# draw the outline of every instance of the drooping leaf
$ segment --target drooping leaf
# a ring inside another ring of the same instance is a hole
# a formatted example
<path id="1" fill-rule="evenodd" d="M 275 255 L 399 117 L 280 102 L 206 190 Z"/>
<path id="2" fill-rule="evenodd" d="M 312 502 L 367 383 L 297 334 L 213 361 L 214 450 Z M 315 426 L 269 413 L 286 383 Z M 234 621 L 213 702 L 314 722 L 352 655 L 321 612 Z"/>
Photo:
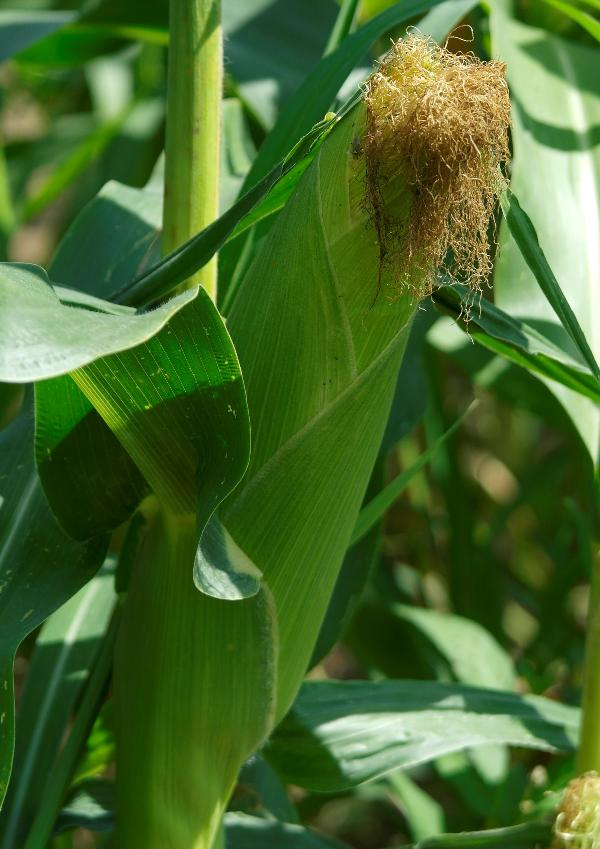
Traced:
<path id="1" fill-rule="evenodd" d="M 36 414 L 35 452 L 38 471 L 46 496 L 61 525 L 76 539 L 86 539 L 98 533 L 109 532 L 127 519 L 150 491 L 149 484 L 115 435 L 101 418 L 70 376 L 65 375 L 37 383 L 35 388 Z"/>
<path id="2" fill-rule="evenodd" d="M 600 370 L 583 331 L 568 301 L 565 297 L 541 248 L 531 219 L 521 207 L 516 196 L 508 190 L 501 198 L 501 205 L 507 225 L 527 264 L 534 275 L 544 295 L 577 349 L 580 355 L 596 378 L 600 378 Z"/>
<path id="3" fill-rule="evenodd" d="M 596 402 L 600 401 L 600 383 L 562 339 L 555 341 L 545 334 L 548 329 L 547 324 L 538 329 L 533 325 L 514 317 L 485 299 L 475 305 L 460 286 L 440 288 L 433 296 L 433 300 L 442 311 L 453 317 L 471 338 L 489 350 L 498 354 L 534 374 L 542 376 Z"/>
<path id="4" fill-rule="evenodd" d="M 99 527 L 111 529 L 127 519 L 150 489 L 138 468 L 114 435 L 70 377 L 66 375 L 37 383 L 36 389 L 36 412 L 38 431 L 37 456 L 44 487 L 56 512 L 73 534 L 82 538 L 93 534 Z M 162 207 L 162 195 L 152 180 L 142 191 L 111 182 L 78 216 L 61 241 L 50 268 L 51 276 L 76 289 L 54 288 L 64 303 L 85 307 L 89 299 L 93 306 L 95 296 L 110 298 L 120 286 L 139 272 L 145 263 L 157 258 L 158 238 Z M 80 274 L 83 262 L 88 272 L 83 281 Z M 42 439 L 43 428 L 50 439 Z"/>
<path id="5" fill-rule="evenodd" d="M 73 378 L 127 450 L 156 494 L 176 514 L 195 516 L 198 500 L 204 503 L 202 527 L 217 505 L 244 473 L 249 451 L 249 436 L 244 389 L 235 352 L 223 323 L 208 296 L 201 289 L 188 307 L 176 314 L 160 334 L 137 348 L 97 360 L 73 373 Z"/>
<path id="6" fill-rule="evenodd" d="M 507 74 L 512 96 L 514 157 L 512 168 L 512 188 L 533 222 L 542 249 L 561 289 L 576 315 L 596 360 L 600 355 L 600 321 L 596 285 L 600 269 L 600 149 L 595 129 L 600 122 L 600 82 L 596 73 L 597 51 L 562 39 L 513 20 L 496 8 L 491 17 L 494 52 L 507 63 Z M 500 308 L 539 330 L 561 348 L 573 354 L 574 349 L 507 229 L 503 226 L 495 279 L 495 298 Z M 565 390 L 555 384 L 549 384 L 577 426 L 592 458 L 596 463 L 600 429 L 598 405 Z"/>
<path id="7" fill-rule="evenodd" d="M 42 269 L 31 265 L 5 263 L 0 266 L 0 379 L 9 382 L 24 383 L 66 374 L 99 358 L 143 343 L 165 326 L 171 317 L 195 296 L 194 291 L 186 292 L 153 311 L 137 314 L 132 310 L 111 307 L 108 303 L 97 300 L 94 309 L 76 309 L 61 303 Z"/>
<path id="8" fill-rule="evenodd" d="M 383 775 L 393 770 L 428 762 L 448 753 L 492 743 L 550 751 L 572 751 L 576 745 L 579 723 L 579 710 L 543 698 L 439 683 L 384 680 L 376 682 L 305 682 L 290 713 L 276 731 L 266 752 L 268 758 L 286 780 L 312 790 L 324 792 L 348 788 Z"/>

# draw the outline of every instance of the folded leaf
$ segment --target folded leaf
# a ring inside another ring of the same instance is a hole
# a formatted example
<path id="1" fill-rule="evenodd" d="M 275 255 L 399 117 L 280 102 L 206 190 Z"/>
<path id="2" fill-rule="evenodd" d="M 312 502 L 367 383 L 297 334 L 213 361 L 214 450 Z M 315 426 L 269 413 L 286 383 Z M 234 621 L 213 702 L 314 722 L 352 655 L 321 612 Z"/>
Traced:
<path id="1" fill-rule="evenodd" d="M 24 383 L 66 374 L 99 358 L 141 344 L 160 330 L 176 312 L 196 297 L 193 291 L 183 293 L 155 310 L 139 314 L 132 310 L 125 314 L 122 308 L 114 308 L 109 304 L 98 301 L 95 309 L 77 309 L 62 303 L 50 284 L 44 271 L 36 266 L 6 263 L 0 265 L 0 380 L 7 382 Z"/>

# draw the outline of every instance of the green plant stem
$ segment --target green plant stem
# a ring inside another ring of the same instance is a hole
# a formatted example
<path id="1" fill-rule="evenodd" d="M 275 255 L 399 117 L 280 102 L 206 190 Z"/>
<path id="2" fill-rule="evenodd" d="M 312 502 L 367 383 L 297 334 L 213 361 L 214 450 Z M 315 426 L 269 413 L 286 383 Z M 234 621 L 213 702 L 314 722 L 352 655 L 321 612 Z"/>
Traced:
<path id="1" fill-rule="evenodd" d="M 220 0 L 170 0 L 170 30 L 164 208 L 163 221 L 163 253 L 168 254 L 214 221 L 218 217 L 222 83 L 222 34 L 220 16 Z M 183 284 L 183 288 L 201 284 L 216 301 L 217 273 L 216 257 Z"/>
<path id="2" fill-rule="evenodd" d="M 217 601 L 198 592 L 191 577 L 197 542 L 195 515 L 176 516 L 160 508 L 150 523 L 138 554 L 125 603 L 115 652 L 114 693 L 117 752 L 117 847 L 124 849 L 217 849 L 224 810 L 241 766 L 267 732 L 262 706 L 256 703 L 253 691 L 244 696 L 244 669 L 252 670 L 252 684 L 266 671 L 261 642 L 253 628 L 256 605 Z"/>
<path id="3" fill-rule="evenodd" d="M 592 770 L 600 772 L 600 549 L 596 548 L 593 559 L 585 657 L 583 694 L 582 703 L 582 721 L 580 741 L 577 759 L 577 772 L 581 773 Z"/>

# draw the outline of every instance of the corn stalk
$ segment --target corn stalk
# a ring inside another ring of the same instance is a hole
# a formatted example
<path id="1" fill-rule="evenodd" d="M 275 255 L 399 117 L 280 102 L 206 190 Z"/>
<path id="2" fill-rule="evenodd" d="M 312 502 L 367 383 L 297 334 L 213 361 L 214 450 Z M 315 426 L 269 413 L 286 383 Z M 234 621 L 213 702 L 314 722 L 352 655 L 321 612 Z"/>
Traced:
<path id="1" fill-rule="evenodd" d="M 228 324 L 244 373 L 253 437 L 252 457 L 244 481 L 213 518 L 214 500 L 198 498 L 196 515 L 173 481 L 165 488 L 153 485 L 159 508 L 148 513 L 149 529 L 137 558 L 117 650 L 115 676 L 118 730 L 118 845 L 120 849 L 212 849 L 241 764 L 259 746 L 292 703 L 307 668 L 367 486 L 385 428 L 399 368 L 419 299 L 430 289 L 434 270 L 450 244 L 457 259 L 481 259 L 480 243 L 497 183 L 498 155 L 505 151 L 506 90 L 499 69 L 482 72 L 480 65 L 457 62 L 420 38 L 399 49 L 370 83 L 367 96 L 329 134 L 278 219 L 235 296 Z M 139 433 L 123 426 L 104 402 L 112 383 L 95 363 L 76 379 L 151 483 L 153 466 L 138 448 Z M 465 86 L 479 76 L 479 112 L 465 99 Z M 419 114 L 425 84 L 434 108 Z M 467 112 L 472 120 L 461 137 L 456 135 Z M 451 190 L 460 199 L 455 209 L 447 195 Z M 499 105 L 488 106 L 489 93 L 499 98 Z M 410 123 L 402 109 L 414 105 Z M 429 213 L 426 226 L 414 218 Z"/>

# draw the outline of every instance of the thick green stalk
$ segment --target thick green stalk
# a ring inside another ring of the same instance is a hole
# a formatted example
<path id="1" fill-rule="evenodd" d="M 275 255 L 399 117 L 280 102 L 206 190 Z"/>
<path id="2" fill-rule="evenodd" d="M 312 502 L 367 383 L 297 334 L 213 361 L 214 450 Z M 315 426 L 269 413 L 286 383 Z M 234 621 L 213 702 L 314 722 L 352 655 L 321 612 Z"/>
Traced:
<path id="1" fill-rule="evenodd" d="M 264 673 L 266 702 L 270 700 L 269 670 L 273 644 L 267 595 L 256 604 L 239 608 L 202 596 L 193 585 L 192 568 L 197 542 L 196 515 L 175 516 L 160 507 L 137 558 L 125 607 L 115 660 L 115 694 L 118 752 L 117 796 L 118 800 L 117 849 L 216 849 L 221 846 L 221 819 L 241 764 L 265 735 L 270 705 L 261 703 L 253 716 L 248 712 L 257 707 L 254 688 L 257 675 Z M 163 235 L 163 253 L 171 252 L 218 217 L 222 75 L 222 41 L 219 0 L 170 0 L 170 35 Z M 216 300 L 216 262 L 215 258 L 179 288 L 201 285 Z M 231 662 L 232 653 L 239 658 L 254 685 L 244 693 L 243 677 Z M 237 683 L 239 700 L 229 698 Z"/>
<path id="2" fill-rule="evenodd" d="M 170 33 L 164 211 L 163 220 L 163 253 L 169 253 L 214 221 L 218 217 L 222 82 L 222 34 L 220 18 L 220 0 L 170 0 Z M 216 300 L 217 268 L 216 257 L 182 286 L 201 285 Z"/>
<path id="3" fill-rule="evenodd" d="M 208 598 L 195 589 L 192 579 L 192 566 L 197 545 L 195 516 L 176 516 L 161 508 L 152 521 L 137 558 L 125 604 L 115 659 L 115 699 L 117 738 L 117 849 L 214 849 L 219 846 L 221 819 L 241 765 L 266 734 L 270 720 L 270 680 L 274 671 L 271 606 L 267 594 L 239 605 Z M 264 702 L 256 682 L 263 682 Z"/>
<path id="4" fill-rule="evenodd" d="M 582 723 L 580 741 L 577 759 L 577 772 L 582 773 L 592 770 L 600 772 L 600 550 L 595 550 L 592 571 L 585 658 L 584 681 L 582 705 Z"/>

